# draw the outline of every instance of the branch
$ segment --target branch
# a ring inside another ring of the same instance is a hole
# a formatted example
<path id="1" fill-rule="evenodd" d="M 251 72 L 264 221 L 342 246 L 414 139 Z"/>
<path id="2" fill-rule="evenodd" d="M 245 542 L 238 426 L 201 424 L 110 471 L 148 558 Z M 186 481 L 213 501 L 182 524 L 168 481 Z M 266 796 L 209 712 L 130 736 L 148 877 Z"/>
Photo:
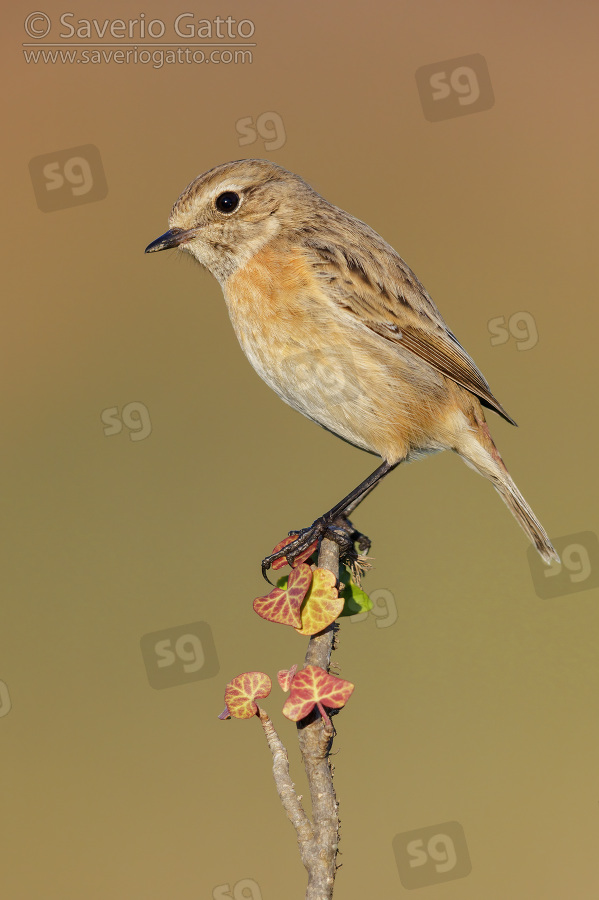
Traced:
<path id="1" fill-rule="evenodd" d="M 335 730 L 329 717 L 323 718 L 316 707 L 312 713 L 297 724 L 299 745 L 309 785 L 312 808 L 312 823 L 305 812 L 290 776 L 288 754 L 266 712 L 259 707 L 259 716 L 273 759 L 273 774 L 278 794 L 287 815 L 295 829 L 301 858 L 308 873 L 306 900 L 331 900 L 333 893 L 340 824 L 329 755 Z M 323 631 L 311 637 L 303 666 L 314 665 L 329 671 L 331 654 L 336 645 L 338 626 L 335 621 Z M 318 566 L 329 570 L 339 579 L 339 544 L 325 537 L 321 542 Z"/>
<path id="2" fill-rule="evenodd" d="M 329 900 L 333 894 L 340 826 L 338 812 L 338 806 L 334 789 L 332 768 L 329 757 L 334 731 L 331 720 L 325 721 L 315 709 L 312 714 L 298 724 L 298 740 L 310 789 L 314 838 L 306 848 L 306 855 L 301 857 L 308 872 L 307 900 Z M 304 665 L 317 665 L 329 672 L 331 653 L 336 644 L 338 625 L 333 622 L 328 628 L 310 638 Z M 321 543 L 318 565 L 322 568 L 328 568 L 338 579 L 339 571 L 339 544 L 325 537 Z"/>
<path id="3" fill-rule="evenodd" d="M 263 709 L 259 707 L 259 716 L 268 744 L 273 756 L 273 774 L 278 793 L 286 813 L 296 832 L 301 855 L 303 860 L 305 846 L 314 840 L 314 834 L 312 826 L 303 808 L 290 776 L 288 754 L 277 733 L 269 716 Z"/>

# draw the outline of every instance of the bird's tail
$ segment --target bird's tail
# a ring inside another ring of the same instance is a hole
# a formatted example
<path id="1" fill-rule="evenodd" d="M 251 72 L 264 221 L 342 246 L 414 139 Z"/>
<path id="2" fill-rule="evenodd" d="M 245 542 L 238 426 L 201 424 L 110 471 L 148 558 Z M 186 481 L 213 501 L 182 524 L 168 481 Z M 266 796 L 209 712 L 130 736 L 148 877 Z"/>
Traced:
<path id="1" fill-rule="evenodd" d="M 487 425 L 483 422 L 474 434 L 471 430 L 456 450 L 468 465 L 490 480 L 498 493 L 547 564 L 552 560 L 561 561 L 546 532 L 515 484 L 490 436 Z"/>

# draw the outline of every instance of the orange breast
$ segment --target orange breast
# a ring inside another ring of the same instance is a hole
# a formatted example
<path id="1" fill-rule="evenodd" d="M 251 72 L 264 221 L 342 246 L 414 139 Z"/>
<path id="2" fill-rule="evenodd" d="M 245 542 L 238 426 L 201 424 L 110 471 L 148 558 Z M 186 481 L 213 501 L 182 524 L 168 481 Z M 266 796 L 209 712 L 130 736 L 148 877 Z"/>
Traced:
<path id="1" fill-rule="evenodd" d="M 450 446 L 447 435 L 439 435 L 439 420 L 448 398 L 431 370 L 407 351 L 381 339 L 344 312 L 326 293 L 326 282 L 320 281 L 300 250 L 274 241 L 253 257 L 247 264 L 228 279 L 224 291 L 231 319 L 240 344 L 253 367 L 268 385 L 288 404 L 351 443 L 394 461 L 402 457 L 412 448 L 425 447 Z"/>
<path id="2" fill-rule="evenodd" d="M 310 314 L 309 294 L 315 295 L 319 290 L 310 267 L 301 251 L 276 242 L 271 242 L 231 276 L 226 283 L 225 295 L 236 331 L 267 331 L 271 328 L 278 330 L 278 325 L 284 322 L 287 329 L 293 320 L 295 327 L 301 327 L 302 323 Z"/>

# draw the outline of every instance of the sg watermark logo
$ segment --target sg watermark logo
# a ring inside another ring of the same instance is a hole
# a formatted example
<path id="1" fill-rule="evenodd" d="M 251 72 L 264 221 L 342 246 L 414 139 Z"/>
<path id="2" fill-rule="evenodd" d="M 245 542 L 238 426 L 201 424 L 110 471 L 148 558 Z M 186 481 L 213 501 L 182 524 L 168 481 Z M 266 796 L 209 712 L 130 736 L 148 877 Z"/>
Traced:
<path id="1" fill-rule="evenodd" d="M 251 116 L 238 119 L 236 123 L 236 130 L 240 136 L 238 142 L 240 147 L 254 144 L 260 137 L 264 142 L 264 147 L 267 151 L 280 149 L 286 143 L 286 131 L 281 116 L 275 112 L 264 112 L 257 117 L 255 123 Z"/>
<path id="2" fill-rule="evenodd" d="M 528 558 L 536 594 L 543 599 L 549 599 L 593 588 L 599 586 L 599 540 L 595 533 L 588 531 L 551 540 L 562 562 L 546 565 L 532 546 L 528 548 Z"/>
<path id="3" fill-rule="evenodd" d="M 420 888 L 464 877 L 470 874 L 472 868 L 463 828 L 458 822 L 452 821 L 396 835 L 392 843 L 401 882 L 406 889 Z"/>
<path id="4" fill-rule="evenodd" d="M 286 356 L 281 355 L 277 362 L 279 373 L 279 383 L 296 385 L 296 394 L 300 389 L 305 394 L 309 394 L 313 402 L 311 409 L 320 408 L 322 404 L 347 405 L 358 403 L 361 397 L 358 374 L 352 353 L 348 347 L 339 346 L 319 347 L 299 350 Z"/>
<path id="5" fill-rule="evenodd" d="M 213 677 L 219 673 L 219 664 L 211 628 L 206 622 L 195 622 L 147 634 L 141 638 L 140 645 L 149 683 L 154 689 L 163 689 Z"/>
<path id="6" fill-rule="evenodd" d="M 101 200 L 107 196 L 108 188 L 98 147 L 90 144 L 38 156 L 32 159 L 28 165 L 38 207 L 45 212 L 50 212 Z"/>
<path id="7" fill-rule="evenodd" d="M 0 719 L 8 714 L 12 708 L 12 704 L 7 684 L 4 681 L 0 680 Z"/>
<path id="8" fill-rule="evenodd" d="M 490 342 L 493 347 L 507 343 L 513 337 L 519 351 L 532 349 L 538 342 L 538 331 L 534 317 L 527 311 L 514 312 L 506 321 L 505 315 L 493 318 L 488 321 L 488 330 L 492 336 Z"/>
<path id="9" fill-rule="evenodd" d="M 106 436 L 110 436 L 120 433 L 125 425 L 129 430 L 129 437 L 131 441 L 142 441 L 152 433 L 152 427 L 149 412 L 145 404 L 138 401 L 133 401 L 124 405 L 120 413 L 117 406 L 104 409 L 101 414 L 101 420 L 106 427 L 103 429 Z"/>
<path id="10" fill-rule="evenodd" d="M 479 54 L 471 55 L 423 66 L 416 71 L 416 81 L 425 117 L 429 122 L 434 122 L 478 112 L 491 108 L 494 104 L 494 96 L 487 65 L 485 58 Z"/>
<path id="11" fill-rule="evenodd" d="M 213 900 L 244 900 L 262 900 L 262 895 L 259 886 L 256 881 L 250 878 L 246 878 L 239 880 L 233 887 L 225 883 L 214 888 L 212 895 Z"/>
<path id="12" fill-rule="evenodd" d="M 361 622 L 367 619 L 371 616 L 375 618 L 377 628 L 385 628 L 394 624 L 397 620 L 397 605 L 393 593 L 389 590 L 380 588 L 368 593 L 374 607 L 369 611 L 352 616 L 348 619 L 353 623 Z"/>

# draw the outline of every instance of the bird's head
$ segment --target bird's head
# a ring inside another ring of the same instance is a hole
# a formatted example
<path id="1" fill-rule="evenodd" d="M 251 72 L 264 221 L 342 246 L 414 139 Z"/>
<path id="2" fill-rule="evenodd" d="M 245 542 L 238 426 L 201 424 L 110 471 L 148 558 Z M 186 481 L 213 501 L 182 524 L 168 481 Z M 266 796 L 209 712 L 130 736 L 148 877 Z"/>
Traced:
<path id="1" fill-rule="evenodd" d="M 197 177 L 183 192 L 173 207 L 169 219 L 169 230 L 146 248 L 146 253 L 178 247 L 189 252 L 222 283 L 239 267 L 243 265 L 270 240 L 283 231 L 300 227 L 309 217 L 315 200 L 323 201 L 300 177 L 267 160 L 251 159 L 225 163 Z"/>

